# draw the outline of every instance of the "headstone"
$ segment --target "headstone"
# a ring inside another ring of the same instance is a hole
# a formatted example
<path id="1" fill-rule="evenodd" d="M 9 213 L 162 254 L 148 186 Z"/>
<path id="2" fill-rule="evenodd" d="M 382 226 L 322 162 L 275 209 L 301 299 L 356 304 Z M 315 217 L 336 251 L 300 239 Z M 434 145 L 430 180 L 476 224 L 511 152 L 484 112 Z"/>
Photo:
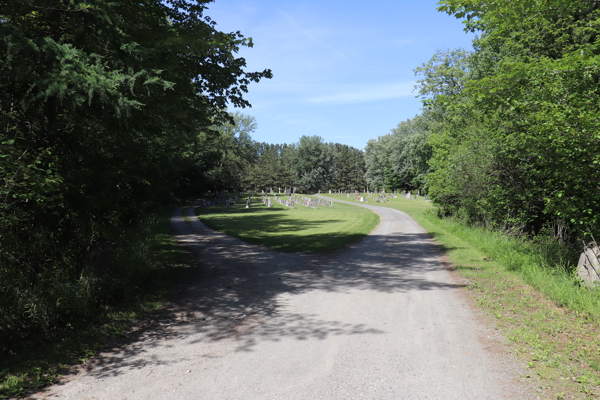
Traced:
<path id="1" fill-rule="evenodd" d="M 586 286 L 594 287 L 600 284 L 600 246 L 594 246 L 592 247 L 588 247 L 585 251 L 581 253 L 576 272 L 578 276 Z"/>

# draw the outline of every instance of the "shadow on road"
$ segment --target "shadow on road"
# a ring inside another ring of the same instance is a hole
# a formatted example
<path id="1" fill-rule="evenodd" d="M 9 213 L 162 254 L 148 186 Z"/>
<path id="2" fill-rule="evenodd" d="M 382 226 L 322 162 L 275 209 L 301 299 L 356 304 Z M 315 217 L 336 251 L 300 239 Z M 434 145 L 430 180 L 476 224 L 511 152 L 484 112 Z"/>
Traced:
<path id="1" fill-rule="evenodd" d="M 162 368 L 187 357 L 221 357 L 210 352 L 210 343 L 226 340 L 235 342 L 234 351 L 249 352 L 261 341 L 278 341 L 289 337 L 297 340 L 324 339 L 336 335 L 378 334 L 383 332 L 365 325 L 322 319 L 315 313 L 292 313 L 286 311 L 286 302 L 290 297 L 312 290 L 342 293 L 353 290 L 366 290 L 389 293 L 409 291 L 450 290 L 462 286 L 436 278 L 436 272 L 445 269 L 438 257 L 441 253 L 427 233 L 396 233 L 385 235 L 370 235 L 359 243 L 334 255 L 313 255 L 282 253 L 246 243 L 213 231 L 201 224 L 194 218 L 191 223 L 185 222 L 182 215 L 174 215 L 173 222 L 175 236 L 194 265 L 189 282 L 182 285 L 169 307 L 156 315 L 146 326 L 130 333 L 128 337 L 96 359 L 88 374 L 98 378 L 119 375 L 129 370 Z M 180 353 L 185 347 L 177 344 L 206 342 L 206 352 L 195 354 Z M 324 240 L 320 235 L 316 235 L 309 240 Z"/>

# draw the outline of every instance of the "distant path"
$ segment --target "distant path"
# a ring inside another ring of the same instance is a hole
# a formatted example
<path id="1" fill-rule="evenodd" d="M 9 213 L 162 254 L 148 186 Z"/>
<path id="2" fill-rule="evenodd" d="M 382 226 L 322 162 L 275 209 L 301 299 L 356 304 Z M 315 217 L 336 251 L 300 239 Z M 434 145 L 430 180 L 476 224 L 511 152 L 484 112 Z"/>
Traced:
<path id="1" fill-rule="evenodd" d="M 381 222 L 377 229 L 359 243 L 333 256 L 315 256 L 280 253 L 243 242 L 208 229 L 195 218 L 186 224 L 180 209 L 173 214 L 172 223 L 176 238 L 198 263 L 196 276 L 164 315 L 145 328 L 133 333 L 129 342 L 100 356 L 93 367 L 40 394 L 41 398 L 80 399 L 341 399 L 536 399 L 518 377 L 523 372 L 495 338 L 493 330 L 480 323 L 461 295 L 461 290 L 437 257 L 437 249 L 426 233 L 406 214 L 389 208 L 361 205 L 380 213 Z"/>

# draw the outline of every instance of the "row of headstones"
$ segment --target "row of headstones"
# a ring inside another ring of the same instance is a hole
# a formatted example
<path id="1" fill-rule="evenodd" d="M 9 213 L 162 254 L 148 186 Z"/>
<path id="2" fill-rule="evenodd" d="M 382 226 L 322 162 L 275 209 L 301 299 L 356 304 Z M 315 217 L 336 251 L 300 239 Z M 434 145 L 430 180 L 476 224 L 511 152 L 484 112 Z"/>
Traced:
<path id="1" fill-rule="evenodd" d="M 315 209 L 317 209 L 317 205 L 309 198 L 305 198 L 304 197 L 300 198 L 297 198 L 296 200 L 296 204 L 298 204 Z"/>
<path id="2" fill-rule="evenodd" d="M 287 199 L 283 199 L 280 197 L 275 197 L 275 199 L 279 204 L 295 209 L 295 204 L 293 200 L 289 200 L 291 199 L 291 197 Z"/>
<path id="3" fill-rule="evenodd" d="M 278 203 L 288 207 L 295 208 L 294 205 L 301 205 L 315 209 L 319 206 L 323 206 L 332 207 L 334 202 L 328 200 L 320 199 L 309 198 L 302 196 L 299 198 L 294 195 L 290 195 L 287 199 L 282 199 L 279 197 L 275 197 L 275 199 Z M 272 207 L 272 202 L 271 198 L 266 195 L 262 197 L 263 204 L 270 208 Z"/>
<path id="4" fill-rule="evenodd" d="M 288 207 L 295 208 L 294 204 L 306 206 L 306 207 L 317 208 L 317 206 L 322 206 L 333 207 L 333 202 L 328 200 L 308 198 L 303 196 L 299 198 L 293 195 L 287 199 L 283 199 L 279 197 L 275 197 L 275 201 L 283 205 Z M 269 208 L 273 206 L 272 200 L 273 199 L 266 195 L 262 197 L 263 204 Z M 251 200 L 252 199 L 248 198 L 246 206 L 248 209 L 251 205 Z"/>
<path id="5" fill-rule="evenodd" d="M 397 198 L 397 195 L 388 196 L 384 193 L 381 195 L 377 195 L 374 202 L 384 203 L 389 201 L 391 197 Z M 362 196 L 358 193 L 355 193 L 355 201 L 364 202 L 368 202 L 368 197 L 373 197 L 372 194 L 367 194 L 367 196 Z M 419 195 L 415 194 L 414 196 L 411 192 L 404 192 L 403 195 L 406 199 L 411 199 L 418 200 Z M 424 195 L 424 201 L 432 201 L 428 197 L 428 195 Z M 350 198 L 350 194 L 347 194 L 347 198 Z"/>
<path id="6" fill-rule="evenodd" d="M 212 199 L 208 199 L 198 200 L 195 204 L 205 208 L 208 207 L 217 205 L 223 201 L 225 207 L 229 207 L 233 205 L 237 201 L 239 197 L 244 197 L 244 192 L 239 192 L 239 196 L 231 197 L 225 200 L 222 195 L 228 191 L 220 191 L 216 193 L 219 197 Z"/>
<path id="7" fill-rule="evenodd" d="M 222 201 L 224 199 L 221 197 L 214 199 L 203 199 L 201 203 L 200 203 L 204 208 L 216 205 Z"/>
<path id="8" fill-rule="evenodd" d="M 333 202 L 329 200 L 322 199 L 316 198 L 317 199 L 311 198 L 305 198 L 303 197 L 302 199 L 316 205 L 320 206 L 333 207 Z"/>
<path id="9" fill-rule="evenodd" d="M 315 200 L 316 199 L 308 198 L 307 198 L 303 196 L 300 198 L 296 198 L 294 203 L 315 209 L 317 209 L 318 204 L 317 203 Z"/>
<path id="10" fill-rule="evenodd" d="M 314 208 L 316 208 L 317 207 L 313 207 L 306 202 L 304 196 L 298 197 L 294 194 L 293 194 L 288 197 L 288 199 L 289 201 L 296 205 L 300 205 L 307 206 Z"/>
<path id="11" fill-rule="evenodd" d="M 308 207 L 314 208 L 318 208 L 318 206 L 333 207 L 333 202 L 329 200 L 322 199 L 316 198 L 311 198 L 302 196 L 301 199 L 297 199 L 295 200 L 296 204 L 301 204 Z"/>
<path id="12" fill-rule="evenodd" d="M 407 199 L 412 199 L 417 200 L 419 196 L 419 194 L 411 194 L 411 192 L 404 192 L 404 197 Z M 428 197 L 428 195 L 426 194 L 422 197 L 424 197 L 424 201 L 429 202 L 427 201 L 431 201 Z"/>
<path id="13" fill-rule="evenodd" d="M 284 188 L 283 194 L 286 194 L 291 195 L 296 193 L 296 187 L 292 188 L 286 188 L 288 187 Z M 272 187 L 268 191 L 262 190 L 261 189 L 261 194 L 264 195 L 271 194 L 275 195 L 276 194 Z M 282 194 L 281 188 L 278 188 L 278 193 L 281 194 Z"/>
<path id="14" fill-rule="evenodd" d="M 341 190 L 341 189 L 336 192 L 335 190 L 329 190 L 329 194 L 344 194 L 351 193 L 345 190 Z M 318 193 L 319 195 L 320 193 L 320 189 Z"/>

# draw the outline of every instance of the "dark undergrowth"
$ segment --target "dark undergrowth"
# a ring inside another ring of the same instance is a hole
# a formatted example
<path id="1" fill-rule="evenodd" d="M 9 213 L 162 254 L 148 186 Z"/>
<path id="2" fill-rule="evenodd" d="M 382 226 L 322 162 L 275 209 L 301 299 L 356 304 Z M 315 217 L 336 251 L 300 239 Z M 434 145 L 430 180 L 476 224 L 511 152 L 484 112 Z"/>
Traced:
<path id="1" fill-rule="evenodd" d="M 138 320 L 159 308 L 170 295 L 173 287 L 185 277 L 186 271 L 183 256 L 170 236 L 169 219 L 173 208 L 164 208 L 147 217 L 140 225 L 121 234 L 118 241 L 110 244 L 110 257 L 103 259 L 110 271 L 93 280 L 96 285 L 102 285 L 103 293 L 89 292 L 88 296 L 94 296 L 96 301 L 87 301 L 85 311 L 61 324 L 56 324 L 45 329 L 13 335 L 8 342 L 2 344 L 0 362 L 0 398 L 18 398 L 33 390 L 46 386 L 56 381 L 57 377 L 65 373 L 74 365 L 85 362 L 110 340 L 123 335 Z"/>

